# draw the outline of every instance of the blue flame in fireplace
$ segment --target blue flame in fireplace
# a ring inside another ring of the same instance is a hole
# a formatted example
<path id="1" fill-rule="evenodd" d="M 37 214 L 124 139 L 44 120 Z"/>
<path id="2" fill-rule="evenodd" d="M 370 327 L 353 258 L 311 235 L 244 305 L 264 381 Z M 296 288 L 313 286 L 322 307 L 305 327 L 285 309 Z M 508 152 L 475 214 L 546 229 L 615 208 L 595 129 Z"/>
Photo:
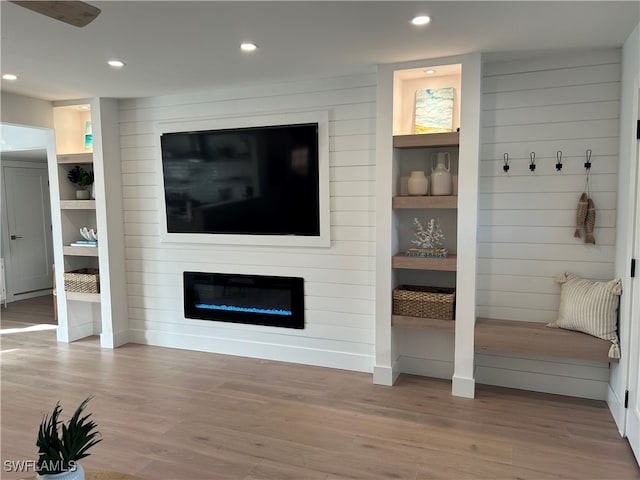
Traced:
<path id="1" fill-rule="evenodd" d="M 292 315 L 292 311 L 288 310 L 272 309 L 266 309 L 250 307 L 244 307 L 229 305 L 203 304 L 201 302 L 200 304 L 196 304 L 196 308 L 225 311 L 250 313 L 265 314 L 273 315 L 290 316 Z"/>

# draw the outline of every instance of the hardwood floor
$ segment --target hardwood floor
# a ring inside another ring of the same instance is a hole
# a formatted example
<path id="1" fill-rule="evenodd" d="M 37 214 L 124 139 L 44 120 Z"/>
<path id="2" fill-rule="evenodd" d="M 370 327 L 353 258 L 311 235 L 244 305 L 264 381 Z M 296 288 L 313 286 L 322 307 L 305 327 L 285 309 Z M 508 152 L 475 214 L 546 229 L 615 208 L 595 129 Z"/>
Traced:
<path id="1" fill-rule="evenodd" d="M 22 300 L 8 303 L 6 308 L 0 308 L 0 316 L 3 322 L 16 322 L 32 324 L 56 324 L 53 314 L 53 295 L 46 295 L 26 300 Z"/>
<path id="2" fill-rule="evenodd" d="M 68 344 L 55 342 L 55 330 L 19 331 L 44 319 L 10 315 L 10 309 L 2 311 L 1 351 L 2 384 L 1 461 L 36 459 L 35 436 L 42 414 L 50 411 L 59 399 L 63 404 L 65 419 L 87 395 L 96 395 L 89 405 L 104 439 L 83 462 L 85 469 L 122 471 L 148 479 L 288 479 L 295 480 L 380 479 L 536 479 L 625 480 L 640 479 L 640 473 L 626 440 L 620 438 L 604 402 L 479 386 L 475 401 L 450 396 L 450 382 L 404 375 L 393 388 L 373 385 L 369 374 L 132 344 L 113 350 L 101 349 L 96 337 Z M 2 479 L 19 479 L 21 474 L 2 472 Z"/>

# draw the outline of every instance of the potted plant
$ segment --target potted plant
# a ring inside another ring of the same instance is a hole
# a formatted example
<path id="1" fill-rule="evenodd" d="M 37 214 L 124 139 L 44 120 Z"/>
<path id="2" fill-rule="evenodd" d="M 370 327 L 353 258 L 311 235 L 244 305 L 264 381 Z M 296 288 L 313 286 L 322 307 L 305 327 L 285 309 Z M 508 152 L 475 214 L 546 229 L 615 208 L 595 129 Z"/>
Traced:
<path id="1" fill-rule="evenodd" d="M 85 480 L 84 471 L 78 461 L 88 456 L 88 450 L 93 446 L 101 441 L 100 434 L 96 429 L 98 424 L 88 418 L 92 415 L 81 416 L 83 411 L 92 397 L 90 396 L 83 401 L 65 425 L 59 418 L 62 408 L 59 401 L 49 417 L 45 414 L 39 428 L 36 445 L 40 451 L 36 466 L 37 480 Z"/>
<path id="2" fill-rule="evenodd" d="M 76 199 L 85 200 L 91 197 L 89 189 L 94 183 L 94 176 L 93 171 L 86 170 L 80 166 L 77 165 L 69 171 L 67 177 L 72 183 L 77 184 L 79 188 L 76 191 Z"/>

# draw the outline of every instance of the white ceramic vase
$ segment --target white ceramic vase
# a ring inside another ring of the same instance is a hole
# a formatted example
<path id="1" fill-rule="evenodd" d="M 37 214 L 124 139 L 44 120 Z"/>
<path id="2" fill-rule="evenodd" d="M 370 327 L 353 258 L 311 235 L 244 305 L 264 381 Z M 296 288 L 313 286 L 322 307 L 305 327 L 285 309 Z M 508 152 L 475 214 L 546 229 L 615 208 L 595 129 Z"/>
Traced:
<path id="1" fill-rule="evenodd" d="M 36 476 L 36 480 L 85 480 L 85 473 L 83 467 L 78 463 L 76 463 L 76 469 L 52 475 L 47 474 L 43 475 L 37 474 Z"/>
<path id="2" fill-rule="evenodd" d="M 423 196 L 427 195 L 429 186 L 429 178 L 425 175 L 424 171 L 412 171 L 410 176 L 408 180 L 408 191 L 409 195 L 414 196 Z"/>
<path id="3" fill-rule="evenodd" d="M 85 189 L 81 190 L 76 190 L 75 195 L 77 200 L 86 200 L 90 199 L 90 192 L 87 190 L 83 190 Z"/>
<path id="4" fill-rule="evenodd" d="M 431 190 L 431 194 L 434 195 L 443 196 L 452 195 L 452 177 L 450 171 L 450 157 L 448 152 L 439 152 L 432 155 Z M 435 159 L 438 164 L 433 164 Z"/>

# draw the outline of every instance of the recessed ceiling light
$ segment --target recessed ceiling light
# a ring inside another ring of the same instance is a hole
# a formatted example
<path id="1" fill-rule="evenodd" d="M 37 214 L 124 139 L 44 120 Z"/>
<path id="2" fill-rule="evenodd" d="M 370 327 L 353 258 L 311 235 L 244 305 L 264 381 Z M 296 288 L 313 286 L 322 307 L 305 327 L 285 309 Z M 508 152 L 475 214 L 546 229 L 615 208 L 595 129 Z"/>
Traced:
<path id="1" fill-rule="evenodd" d="M 88 105 L 80 105 L 80 107 L 78 107 L 82 110 L 89 110 L 90 108 L 90 106 Z"/>
<path id="2" fill-rule="evenodd" d="M 437 72 L 433 69 L 428 69 L 423 72 L 427 74 L 428 75 L 432 75 L 436 73 Z"/>
<path id="3" fill-rule="evenodd" d="M 14 81 L 18 79 L 18 76 L 14 74 L 3 74 L 2 77 L 2 79 L 12 81 Z"/>
<path id="4" fill-rule="evenodd" d="M 431 20 L 429 16 L 415 16 L 411 21 L 412 24 L 417 25 L 425 25 L 431 22 L 429 21 Z"/>
<path id="5" fill-rule="evenodd" d="M 242 51 L 249 52 L 255 51 L 258 48 L 257 45 L 256 45 L 252 43 L 243 43 L 239 46 Z"/>
<path id="6" fill-rule="evenodd" d="M 117 68 L 121 68 L 126 64 L 120 60 L 113 59 L 115 60 L 110 60 L 106 63 L 112 67 Z"/>

